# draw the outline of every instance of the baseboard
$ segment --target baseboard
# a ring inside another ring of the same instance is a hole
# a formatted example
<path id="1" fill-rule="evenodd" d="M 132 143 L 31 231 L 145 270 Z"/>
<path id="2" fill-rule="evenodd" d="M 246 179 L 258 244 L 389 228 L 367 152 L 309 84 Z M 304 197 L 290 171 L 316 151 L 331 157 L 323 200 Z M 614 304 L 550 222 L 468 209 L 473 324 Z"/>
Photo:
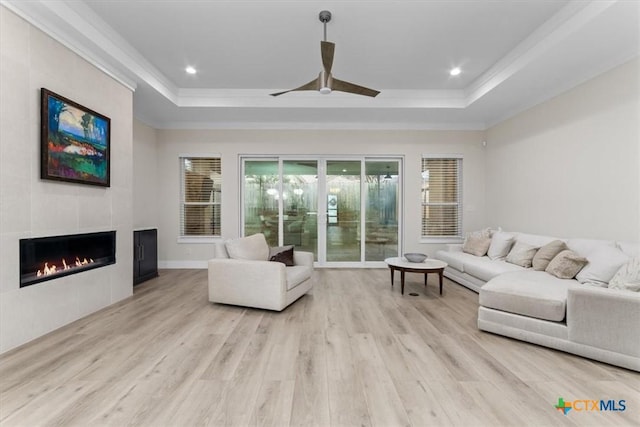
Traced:
<path id="1" fill-rule="evenodd" d="M 208 268 L 207 260 L 198 260 L 196 261 L 184 260 L 182 261 L 159 261 L 157 266 L 161 269 L 204 269 Z"/>
<path id="2" fill-rule="evenodd" d="M 207 260 L 190 261 L 192 260 L 185 260 L 181 261 L 158 261 L 158 269 L 204 269 L 208 268 Z M 387 264 L 383 262 L 369 262 L 365 264 L 361 263 L 330 263 L 323 266 L 319 266 L 314 263 L 314 268 L 388 268 Z"/>

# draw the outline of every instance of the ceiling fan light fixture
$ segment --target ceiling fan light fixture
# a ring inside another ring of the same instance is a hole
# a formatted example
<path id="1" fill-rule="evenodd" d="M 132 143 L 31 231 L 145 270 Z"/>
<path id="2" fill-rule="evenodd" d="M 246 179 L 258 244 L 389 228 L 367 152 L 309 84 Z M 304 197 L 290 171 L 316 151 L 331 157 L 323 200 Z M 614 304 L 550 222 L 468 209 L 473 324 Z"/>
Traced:
<path id="1" fill-rule="evenodd" d="M 455 67 L 451 69 L 449 73 L 450 73 L 451 76 L 457 76 L 461 74 L 461 69 L 459 67 Z"/>
<path id="2" fill-rule="evenodd" d="M 332 92 L 332 79 L 331 74 L 323 70 L 323 71 L 320 72 L 318 80 L 319 84 L 319 92 L 324 95 L 329 94 Z"/>
<path id="3" fill-rule="evenodd" d="M 335 44 L 326 40 L 326 29 L 327 23 L 331 21 L 331 12 L 324 10 L 319 13 L 319 19 L 322 23 L 324 28 L 324 39 L 321 43 L 321 54 L 323 69 L 317 78 L 296 88 L 269 94 L 272 96 L 279 96 L 289 92 L 298 91 L 316 90 L 325 95 L 337 91 L 350 93 L 372 97 L 376 97 L 380 92 L 375 90 L 337 79 L 332 76 L 331 71 L 333 63 Z"/>

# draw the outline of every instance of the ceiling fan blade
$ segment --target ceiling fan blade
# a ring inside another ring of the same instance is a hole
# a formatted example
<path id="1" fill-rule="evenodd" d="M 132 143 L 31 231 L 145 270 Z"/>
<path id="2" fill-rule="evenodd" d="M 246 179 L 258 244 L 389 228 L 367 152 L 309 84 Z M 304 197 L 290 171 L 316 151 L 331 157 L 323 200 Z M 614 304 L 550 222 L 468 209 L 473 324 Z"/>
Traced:
<path id="1" fill-rule="evenodd" d="M 293 89 L 275 93 L 269 94 L 272 96 L 277 96 L 290 92 L 297 91 L 314 90 L 318 90 L 319 86 L 318 78 L 315 79 L 299 87 Z"/>
<path id="2" fill-rule="evenodd" d="M 380 92 L 376 90 L 357 85 L 352 83 L 340 80 L 333 77 L 332 86 L 332 91 L 340 91 L 345 92 L 372 97 L 376 97 Z"/>
<path id="3" fill-rule="evenodd" d="M 331 72 L 334 55 L 335 45 L 334 43 L 325 41 L 321 41 L 321 51 L 323 67 L 326 72 L 329 73 Z"/>

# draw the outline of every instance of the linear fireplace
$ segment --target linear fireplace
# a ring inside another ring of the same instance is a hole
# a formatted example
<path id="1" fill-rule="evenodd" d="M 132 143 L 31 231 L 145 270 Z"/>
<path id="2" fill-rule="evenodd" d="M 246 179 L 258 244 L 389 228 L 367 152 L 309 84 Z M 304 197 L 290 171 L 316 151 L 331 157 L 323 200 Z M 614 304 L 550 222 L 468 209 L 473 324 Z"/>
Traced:
<path id="1" fill-rule="evenodd" d="M 88 270 L 102 267 L 116 263 L 116 231 L 103 232 L 25 239 L 20 239 L 20 287 L 23 287 Z"/>

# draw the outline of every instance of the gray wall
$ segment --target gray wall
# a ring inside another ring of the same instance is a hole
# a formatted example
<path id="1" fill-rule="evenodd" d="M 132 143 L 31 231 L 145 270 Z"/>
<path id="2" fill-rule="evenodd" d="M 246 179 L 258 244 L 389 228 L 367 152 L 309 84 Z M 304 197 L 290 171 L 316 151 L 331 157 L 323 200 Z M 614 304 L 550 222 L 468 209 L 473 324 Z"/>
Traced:
<path id="1" fill-rule="evenodd" d="M 430 153 L 459 153 L 464 155 L 463 195 L 464 199 L 464 231 L 489 226 L 564 237 L 585 237 L 640 241 L 640 162 L 638 61 L 634 60 L 483 132 L 443 131 L 216 130 L 156 130 L 154 135 L 147 128 L 139 139 L 146 140 L 144 154 L 135 159 L 137 177 L 150 183 L 145 194 L 159 194 L 155 216 L 149 220 L 159 225 L 161 265 L 167 267 L 201 267 L 212 254 L 211 244 L 178 243 L 179 154 L 221 154 L 223 161 L 223 236 L 236 237 L 240 229 L 239 154 L 320 155 L 405 155 L 404 250 L 432 253 L 441 245 L 420 243 L 419 174 L 421 154 Z M 136 208 L 136 218 L 147 216 L 141 212 L 154 202 L 150 200 Z M 155 137 L 155 160 L 150 140 Z M 485 138 L 488 143 L 485 149 L 481 143 Z"/>
<path id="2" fill-rule="evenodd" d="M 133 156 L 135 167 L 133 179 L 134 198 L 133 202 L 134 228 L 158 228 L 160 214 L 158 210 L 159 204 L 159 199 L 163 197 L 164 192 L 159 183 L 157 163 L 157 131 L 150 127 L 134 119 L 133 126 Z"/>
<path id="3" fill-rule="evenodd" d="M 487 213 L 488 224 L 506 229 L 566 237 L 578 237 L 640 241 L 640 61 L 636 59 L 599 76 L 557 97 L 489 129 L 487 133 L 486 167 Z"/>
<path id="4" fill-rule="evenodd" d="M 486 222 L 484 216 L 484 150 L 482 143 L 484 133 L 480 131 L 381 131 L 273 130 L 157 130 L 157 176 L 145 191 L 158 193 L 159 256 L 162 267 L 204 267 L 205 261 L 213 256 L 211 244 L 178 243 L 179 225 L 180 167 L 178 159 L 181 154 L 200 155 L 221 155 L 223 172 L 222 193 L 223 200 L 222 223 L 224 237 L 237 237 L 240 231 L 240 201 L 239 158 L 240 154 L 315 155 L 388 155 L 405 157 L 404 250 L 434 253 L 438 245 L 420 243 L 420 222 L 421 154 L 463 154 L 464 160 L 463 193 L 465 208 L 463 215 L 464 230 L 480 229 Z M 151 155 L 147 153 L 143 158 L 135 157 L 136 177 L 150 167 L 138 168 L 139 163 L 150 161 Z"/>

